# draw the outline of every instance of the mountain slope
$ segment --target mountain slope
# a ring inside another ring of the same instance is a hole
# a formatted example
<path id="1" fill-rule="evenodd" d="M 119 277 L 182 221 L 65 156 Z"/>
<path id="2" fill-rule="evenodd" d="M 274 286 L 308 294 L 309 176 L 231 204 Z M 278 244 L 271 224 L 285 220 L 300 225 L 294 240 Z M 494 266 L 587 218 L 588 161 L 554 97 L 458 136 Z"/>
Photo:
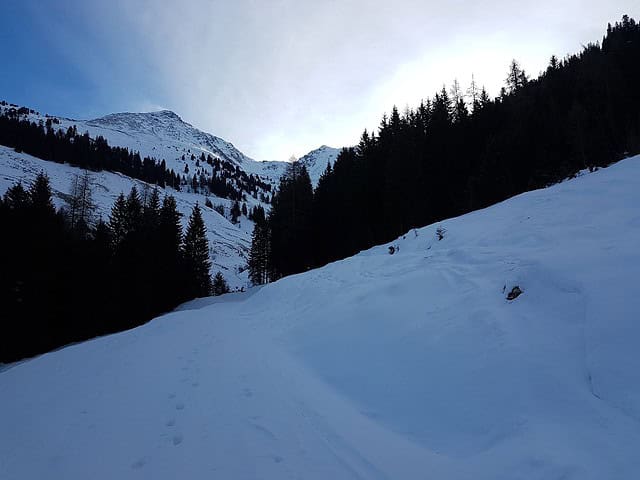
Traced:
<path id="1" fill-rule="evenodd" d="M 140 153 L 141 157 L 152 157 L 158 160 L 165 160 L 168 169 L 173 169 L 181 175 L 187 165 L 192 175 L 200 167 L 208 177 L 211 173 L 205 165 L 196 166 L 196 161 L 202 153 L 227 161 L 249 174 L 254 174 L 275 187 L 286 166 L 286 161 L 256 161 L 242 153 L 231 143 L 214 135 L 201 131 L 185 121 L 174 112 L 167 110 L 143 113 L 124 112 L 111 114 L 91 120 L 80 120 L 41 114 L 33 110 L 15 105 L 0 105 L 0 113 L 13 109 L 19 109 L 24 113 L 21 117 L 37 123 L 55 119 L 57 127 L 65 130 L 74 125 L 80 134 L 88 132 L 91 138 L 104 137 L 111 146 L 121 146 Z M 329 161 L 334 162 L 339 150 L 324 145 L 300 158 L 308 169 L 314 186 Z"/>
<path id="2" fill-rule="evenodd" d="M 133 330 L 72 346 L 11 367 L 0 373 L 0 422 L 5 429 L 0 441 L 2 478 L 267 478 L 348 479 L 352 478 L 541 479 L 630 479 L 640 470 L 640 369 L 638 312 L 640 308 L 640 218 L 636 207 L 640 201 L 640 157 L 636 157 L 545 190 L 530 192 L 484 210 L 410 232 L 390 245 L 380 245 L 357 256 L 244 293 L 200 300 Z M 517 284 L 525 292 L 511 302 L 504 297 Z M 437 228 L 444 228 L 444 238 L 438 241 Z"/>
<path id="3" fill-rule="evenodd" d="M 305 165 L 308 171 L 314 187 L 316 186 L 321 175 L 326 169 L 328 164 L 334 165 L 336 159 L 341 149 L 329 147 L 324 145 L 299 158 L 298 161 Z"/>
<path id="4" fill-rule="evenodd" d="M 246 287 L 248 281 L 248 274 L 245 270 L 250 246 L 253 223 L 244 217 L 238 224 L 234 225 L 226 218 L 203 204 L 203 195 L 183 191 L 177 192 L 171 189 L 159 193 L 173 195 L 176 199 L 178 209 L 181 214 L 184 228 L 194 205 L 197 201 L 203 209 L 203 218 L 206 224 L 212 262 L 212 275 L 220 269 L 232 288 Z M 69 193 L 74 175 L 83 175 L 83 170 L 69 165 L 45 161 L 0 145 L 0 195 L 19 180 L 27 187 L 40 172 L 46 173 L 50 178 L 54 202 L 57 208 L 66 206 L 65 198 Z M 103 171 L 91 173 L 94 186 L 94 199 L 96 206 L 95 218 L 108 219 L 113 205 L 118 195 L 123 191 L 126 195 L 134 185 L 142 195 L 146 188 L 152 190 L 153 186 L 121 174 Z M 232 201 L 212 197 L 216 205 L 224 205 L 227 212 L 231 207 Z"/>

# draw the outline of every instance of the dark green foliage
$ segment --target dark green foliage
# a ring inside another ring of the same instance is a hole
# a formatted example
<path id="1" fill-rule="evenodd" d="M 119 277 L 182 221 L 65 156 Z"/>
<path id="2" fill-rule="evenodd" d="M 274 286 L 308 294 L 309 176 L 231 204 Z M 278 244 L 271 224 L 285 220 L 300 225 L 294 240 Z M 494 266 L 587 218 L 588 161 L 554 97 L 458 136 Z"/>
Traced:
<path id="1" fill-rule="evenodd" d="M 269 252 L 270 258 L 269 267 L 271 280 L 307 270 L 312 264 L 312 253 L 310 249 L 312 221 L 312 210 L 313 192 L 310 179 L 306 167 L 298 162 L 292 162 L 287 168 L 280 181 L 277 193 L 272 200 L 272 207 L 268 218 L 269 228 Z"/>
<path id="2" fill-rule="evenodd" d="M 109 225 L 111 232 L 111 239 L 115 248 L 118 248 L 128 233 L 127 226 L 127 204 L 126 199 L 123 193 L 120 194 L 112 207 L 109 221 Z"/>
<path id="3" fill-rule="evenodd" d="M 9 188 L 5 194 L 4 198 L 4 202 L 6 207 L 12 210 L 20 210 L 25 208 L 29 203 L 29 195 L 20 182 Z"/>
<path id="4" fill-rule="evenodd" d="M 234 201 L 230 211 L 232 224 L 233 223 L 238 223 L 238 220 L 241 214 L 241 209 L 238 201 Z"/>
<path id="5" fill-rule="evenodd" d="M 187 278 L 189 291 L 193 293 L 195 297 L 200 297 L 209 295 L 211 291 L 211 282 L 210 271 L 211 263 L 209 259 L 208 242 L 206 236 L 206 228 L 202 216 L 202 212 L 197 202 L 191 214 L 185 235 L 183 248 L 184 254 L 185 267 L 187 270 Z"/>
<path id="6" fill-rule="evenodd" d="M 29 191 L 29 196 L 31 207 L 37 214 L 39 216 L 53 216 L 55 213 L 55 209 L 52 200 L 52 194 L 49 179 L 44 172 L 38 174 Z"/>
<path id="7" fill-rule="evenodd" d="M 402 114 L 394 107 L 390 116 L 384 115 L 376 136 L 365 131 L 357 148 L 344 149 L 321 177 L 313 196 L 313 218 L 312 241 L 304 246 L 309 257 L 294 269 L 278 268 L 280 275 L 302 270 L 310 265 L 317 266 L 354 254 L 363 249 L 390 241 L 411 229 L 487 206 L 528 190 L 543 187 L 566 178 L 585 168 L 603 167 L 627 155 L 640 153 L 640 61 L 640 26 L 632 19 L 624 16 L 622 22 L 610 28 L 601 46 L 590 44 L 581 53 L 561 60 L 552 56 L 548 69 L 536 79 L 529 79 L 516 60 L 510 64 L 505 93 L 493 101 L 473 83 L 471 90 L 471 113 L 462 97 L 457 81 L 449 94 L 444 86 L 433 98 Z M 271 223 L 271 238 L 287 235 L 294 225 L 294 219 L 285 215 Z M 274 243 L 271 259 L 283 254 Z M 274 212 L 278 211 L 279 192 L 274 199 Z M 285 250 L 295 242 L 288 238 Z"/>
<path id="8" fill-rule="evenodd" d="M 230 289 L 222 273 L 219 270 L 214 277 L 212 288 L 212 292 L 214 296 L 222 295 L 230 292 Z"/>
<path id="9" fill-rule="evenodd" d="M 100 220 L 83 235 L 53 209 L 48 178 L 41 173 L 27 192 L 18 184 L 10 188 L 0 203 L 0 222 L 6 234 L 0 236 L 0 302 L 3 306 L 3 314 L 0 320 L 0 362 L 8 362 L 47 351 L 65 344 L 137 326 L 191 298 L 209 293 L 208 263 L 204 280 L 201 269 L 193 268 L 199 252 L 209 253 L 202 218 L 193 213 L 189 233 L 183 253 L 180 219 L 173 197 L 166 197 L 161 205 L 157 189 L 146 195 L 143 204 L 135 187 L 126 198 L 122 193 L 114 204 L 108 224 Z M 224 286 L 219 283 L 216 291 L 222 291 Z"/>
<path id="10" fill-rule="evenodd" d="M 264 210 L 260 205 L 253 209 L 252 219 L 255 223 L 254 229 L 252 235 L 252 241 L 248 264 L 249 272 L 249 278 L 254 285 L 259 285 L 267 283 L 270 277 L 269 261 L 270 241 L 269 225 L 266 219 Z"/>

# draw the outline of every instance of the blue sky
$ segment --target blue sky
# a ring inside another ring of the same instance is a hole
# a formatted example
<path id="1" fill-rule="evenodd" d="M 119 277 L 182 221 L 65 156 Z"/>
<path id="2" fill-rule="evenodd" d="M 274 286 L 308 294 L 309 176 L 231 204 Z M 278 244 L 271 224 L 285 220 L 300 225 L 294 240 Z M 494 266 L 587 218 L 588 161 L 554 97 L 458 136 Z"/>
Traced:
<path id="1" fill-rule="evenodd" d="M 602 38 L 607 22 L 618 21 L 625 12 L 633 16 L 636 0 L 605 2 L 567 0 L 520 3 L 503 0 L 478 1 L 382 0 L 321 1 L 289 0 L 193 0 L 180 2 L 165 0 L 58 1 L 4 0 L 0 3 L 0 53 L 4 67 L 0 76 L 0 98 L 48 113 L 79 118 L 91 118 L 114 112 L 171 109 L 197 127 L 227 139 L 255 159 L 286 159 L 322 145 L 342 146 L 356 143 L 364 127 L 375 128 L 383 112 L 395 106 L 413 106 L 456 78 L 465 89 L 472 75 L 494 95 L 500 90 L 510 59 L 516 58 L 533 76 L 543 69 L 552 53 L 561 56 L 579 51 L 582 44 Z"/>

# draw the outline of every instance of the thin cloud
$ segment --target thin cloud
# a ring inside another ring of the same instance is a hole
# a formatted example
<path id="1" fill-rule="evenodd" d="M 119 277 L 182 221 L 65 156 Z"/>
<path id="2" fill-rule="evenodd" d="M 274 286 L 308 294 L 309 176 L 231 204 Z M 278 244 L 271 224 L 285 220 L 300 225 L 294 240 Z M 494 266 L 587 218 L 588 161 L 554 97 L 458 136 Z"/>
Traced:
<path id="1" fill-rule="evenodd" d="M 68 57 L 94 84 L 103 105 L 131 109 L 145 105 L 166 105 L 192 124 L 227 139 L 256 159 L 286 159 L 292 154 L 299 156 L 322 144 L 337 146 L 355 144 L 363 128 L 375 128 L 383 112 L 394 106 L 414 105 L 457 77 L 465 89 L 472 75 L 494 95 L 499 92 L 509 61 L 515 56 L 532 75 L 543 69 L 552 53 L 560 56 L 580 50 L 580 44 L 600 39 L 608 21 L 615 21 L 633 9 L 635 1 L 622 1 L 616 6 L 593 2 L 541 0 L 532 5 L 506 1 L 480 2 L 461 0 L 451 2 L 413 1 L 303 1 L 283 0 L 268 2 L 255 0 L 219 1 L 117 1 L 93 4 L 76 0 L 63 2 L 65 14 L 78 16 L 76 23 L 54 15 L 47 21 L 59 48 L 66 43 Z M 54 9 L 51 5 L 40 10 L 44 18 Z"/>

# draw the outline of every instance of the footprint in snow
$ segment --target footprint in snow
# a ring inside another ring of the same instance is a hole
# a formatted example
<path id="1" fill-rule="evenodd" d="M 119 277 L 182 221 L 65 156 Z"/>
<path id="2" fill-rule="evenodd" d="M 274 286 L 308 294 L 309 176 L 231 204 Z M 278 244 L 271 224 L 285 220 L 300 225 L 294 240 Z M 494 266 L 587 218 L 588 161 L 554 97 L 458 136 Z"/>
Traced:
<path id="1" fill-rule="evenodd" d="M 184 410 L 185 406 L 184 403 L 180 402 L 175 405 L 176 410 Z"/>
<path id="2" fill-rule="evenodd" d="M 176 446 L 182 443 L 183 439 L 183 436 L 180 434 L 178 434 L 173 436 L 172 441 L 173 445 Z"/>

